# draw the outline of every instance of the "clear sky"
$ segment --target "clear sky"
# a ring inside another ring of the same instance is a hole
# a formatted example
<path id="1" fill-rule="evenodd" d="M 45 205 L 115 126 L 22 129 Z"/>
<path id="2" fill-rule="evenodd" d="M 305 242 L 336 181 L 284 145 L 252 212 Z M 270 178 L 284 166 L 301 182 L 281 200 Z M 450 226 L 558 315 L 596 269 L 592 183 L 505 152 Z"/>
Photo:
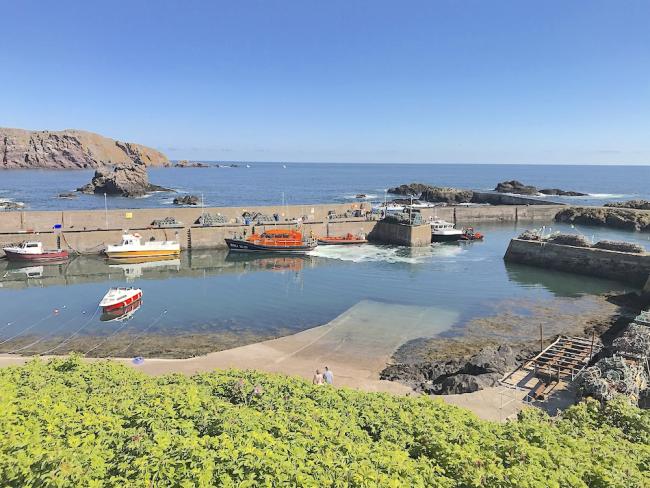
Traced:
<path id="1" fill-rule="evenodd" d="M 0 126 L 40 129 L 80 128 L 162 149 L 171 158 L 272 161 L 565 163 L 650 163 L 650 0 L 462 0 L 384 1 L 379 0 L 213 1 L 64 1 L 5 0 L 0 2 Z"/>

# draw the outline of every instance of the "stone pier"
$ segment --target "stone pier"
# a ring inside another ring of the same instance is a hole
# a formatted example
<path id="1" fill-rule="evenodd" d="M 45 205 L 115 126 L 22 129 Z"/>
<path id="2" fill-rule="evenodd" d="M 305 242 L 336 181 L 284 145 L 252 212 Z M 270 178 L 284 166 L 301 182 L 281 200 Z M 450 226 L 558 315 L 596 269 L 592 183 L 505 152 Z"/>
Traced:
<path id="1" fill-rule="evenodd" d="M 415 247 L 427 246 L 431 244 L 431 224 L 413 225 L 383 221 L 378 222 L 368 236 L 369 241 L 381 244 L 388 244 Z"/>

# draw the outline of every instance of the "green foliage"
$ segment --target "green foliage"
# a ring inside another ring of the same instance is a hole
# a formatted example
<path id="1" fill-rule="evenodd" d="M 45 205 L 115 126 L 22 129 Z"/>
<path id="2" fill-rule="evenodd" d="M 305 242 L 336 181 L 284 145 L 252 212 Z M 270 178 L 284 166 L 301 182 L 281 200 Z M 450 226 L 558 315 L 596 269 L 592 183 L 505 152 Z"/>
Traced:
<path id="1" fill-rule="evenodd" d="M 469 412 L 430 398 L 408 398 L 313 386 L 302 380 L 248 371 L 225 371 L 187 377 L 180 375 L 151 377 L 112 362 L 85 363 L 75 356 L 46 362 L 35 360 L 25 366 L 0 369 L 0 486 L 166 486 L 189 487 L 199 486 L 420 487 L 650 487 L 650 414 L 619 400 L 603 408 L 591 401 L 569 409 L 562 418 L 553 419 L 535 410 L 523 411 L 518 420 L 503 424 L 481 421 Z"/>

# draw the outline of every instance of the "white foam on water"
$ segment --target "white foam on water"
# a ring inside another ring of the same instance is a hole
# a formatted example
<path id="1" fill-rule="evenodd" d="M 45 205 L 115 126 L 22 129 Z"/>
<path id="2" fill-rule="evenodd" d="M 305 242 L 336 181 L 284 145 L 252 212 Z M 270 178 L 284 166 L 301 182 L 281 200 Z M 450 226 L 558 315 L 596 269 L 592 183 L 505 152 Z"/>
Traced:
<path id="1" fill-rule="evenodd" d="M 437 259 L 451 259 L 467 251 L 458 245 L 436 244 L 427 247 L 413 248 L 398 246 L 381 246 L 369 244 L 362 245 L 329 245 L 319 246 L 308 254 L 317 257 L 358 263 L 367 262 L 378 262 L 415 264 L 427 262 Z"/>
<path id="2" fill-rule="evenodd" d="M 588 196 L 589 197 L 607 199 L 632 197 L 634 195 L 624 194 L 620 194 L 598 193 L 589 193 Z"/>
<path id="3" fill-rule="evenodd" d="M 364 194 L 365 196 L 361 198 L 357 198 L 357 196 L 355 195 L 344 195 L 344 198 L 350 200 L 367 200 L 379 198 L 377 194 Z"/>

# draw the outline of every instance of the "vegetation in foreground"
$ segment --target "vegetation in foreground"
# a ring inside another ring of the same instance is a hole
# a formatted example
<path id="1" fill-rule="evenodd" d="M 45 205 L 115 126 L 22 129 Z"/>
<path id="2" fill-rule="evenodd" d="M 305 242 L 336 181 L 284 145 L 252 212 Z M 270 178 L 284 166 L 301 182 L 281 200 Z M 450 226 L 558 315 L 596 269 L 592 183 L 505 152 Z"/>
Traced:
<path id="1" fill-rule="evenodd" d="M 312 386 L 303 380 L 253 372 L 225 371 L 187 377 L 180 375 L 151 377 L 112 362 L 85 363 L 75 356 L 44 361 L 34 360 L 25 366 L 0 369 L 0 486 L 276 486 L 591 487 L 650 487 L 650 413 L 618 399 L 603 407 L 592 401 L 573 407 L 556 420 L 534 410 L 523 411 L 518 420 L 502 424 L 483 421 L 466 411 L 426 397 L 410 398 Z"/>

